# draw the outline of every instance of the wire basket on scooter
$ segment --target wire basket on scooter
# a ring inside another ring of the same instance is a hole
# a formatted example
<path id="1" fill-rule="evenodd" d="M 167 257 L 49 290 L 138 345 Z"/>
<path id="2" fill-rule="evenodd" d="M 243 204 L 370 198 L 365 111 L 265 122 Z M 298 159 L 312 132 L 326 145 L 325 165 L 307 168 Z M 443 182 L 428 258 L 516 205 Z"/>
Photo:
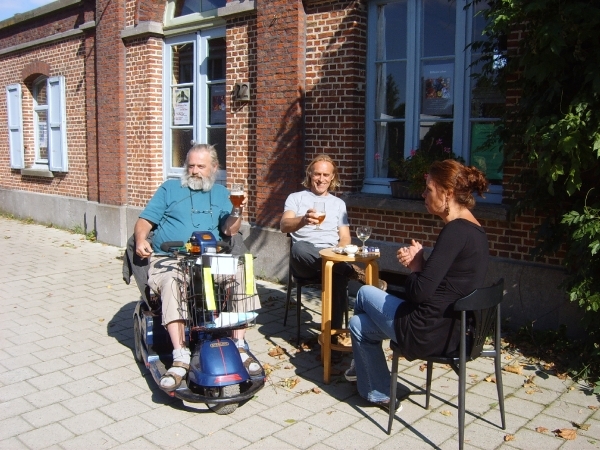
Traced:
<path id="1" fill-rule="evenodd" d="M 252 255 L 248 254 L 240 256 L 225 254 L 205 254 L 197 258 L 186 259 L 181 262 L 183 270 L 187 271 L 184 284 L 189 284 L 182 289 L 188 296 L 189 319 L 192 330 L 201 331 L 215 329 L 225 329 L 231 330 L 255 326 L 257 314 L 255 310 L 259 308 L 259 302 L 253 272 L 253 260 Z"/>

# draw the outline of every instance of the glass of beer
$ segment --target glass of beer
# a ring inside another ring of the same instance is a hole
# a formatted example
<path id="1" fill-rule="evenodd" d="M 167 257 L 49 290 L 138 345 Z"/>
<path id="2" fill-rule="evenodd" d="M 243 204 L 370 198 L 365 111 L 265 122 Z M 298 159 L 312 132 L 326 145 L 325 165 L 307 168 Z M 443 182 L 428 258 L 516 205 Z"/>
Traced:
<path id="1" fill-rule="evenodd" d="M 320 226 L 321 224 L 324 220 L 326 216 L 325 207 L 325 203 L 323 202 L 315 202 L 314 205 L 314 210 L 316 211 L 317 217 L 319 222 L 317 224 L 315 229 L 321 229 Z"/>
<path id="2" fill-rule="evenodd" d="M 231 185 L 230 196 L 230 200 L 234 207 L 233 211 L 231 215 L 234 217 L 240 217 L 241 210 L 240 209 L 245 197 L 244 188 L 244 183 L 235 183 Z"/>

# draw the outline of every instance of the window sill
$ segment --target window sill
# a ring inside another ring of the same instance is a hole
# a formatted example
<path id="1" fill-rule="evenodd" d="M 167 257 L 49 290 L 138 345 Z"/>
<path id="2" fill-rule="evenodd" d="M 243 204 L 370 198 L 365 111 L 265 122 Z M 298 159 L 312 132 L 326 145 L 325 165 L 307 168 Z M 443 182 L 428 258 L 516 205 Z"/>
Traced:
<path id="1" fill-rule="evenodd" d="M 34 168 L 29 168 L 27 169 L 22 169 L 21 171 L 21 175 L 24 176 L 38 177 L 49 178 L 54 178 L 54 173 L 46 169 Z"/>
<path id="2" fill-rule="evenodd" d="M 386 211 L 411 212 L 428 214 L 427 209 L 425 208 L 423 200 L 396 199 L 388 195 L 357 193 L 344 194 L 340 197 L 346 202 L 347 207 L 373 209 L 380 209 Z M 473 211 L 474 215 L 479 219 L 506 221 L 508 220 L 508 209 L 505 205 L 495 204 L 483 204 L 477 203 Z"/>

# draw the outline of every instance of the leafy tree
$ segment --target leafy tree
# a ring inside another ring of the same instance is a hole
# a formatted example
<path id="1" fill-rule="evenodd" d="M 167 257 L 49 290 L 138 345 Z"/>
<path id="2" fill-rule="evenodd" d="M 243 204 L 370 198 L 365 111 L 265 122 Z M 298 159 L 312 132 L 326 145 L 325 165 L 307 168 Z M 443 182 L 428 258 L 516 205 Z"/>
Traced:
<path id="1" fill-rule="evenodd" d="M 497 132 L 505 144 L 507 164 L 518 161 L 514 166 L 523 169 L 512 181 L 517 188 L 511 199 L 514 215 L 529 210 L 537 210 L 545 215 L 545 220 L 537 230 L 536 256 L 565 250 L 563 261 L 568 273 L 564 287 L 570 298 L 584 309 L 589 326 L 594 324 L 593 331 L 600 323 L 600 260 L 598 253 L 600 246 L 600 189 L 592 189 L 600 184 L 600 4 L 597 0 L 489 0 L 483 13 L 489 21 L 483 39 L 474 45 L 484 53 L 482 73 L 477 77 L 500 88 L 509 96 L 517 96 L 517 103 L 508 107 Z M 596 333 L 594 339 L 597 356 L 600 339 Z"/>

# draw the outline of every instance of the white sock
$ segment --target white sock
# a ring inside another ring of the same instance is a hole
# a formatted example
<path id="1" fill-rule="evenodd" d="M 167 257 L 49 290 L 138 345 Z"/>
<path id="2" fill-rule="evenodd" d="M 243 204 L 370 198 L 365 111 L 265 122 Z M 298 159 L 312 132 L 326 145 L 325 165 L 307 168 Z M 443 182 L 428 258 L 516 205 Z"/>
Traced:
<path id="1" fill-rule="evenodd" d="M 177 361 L 189 364 L 191 359 L 191 353 L 189 349 L 184 347 L 180 349 L 174 349 L 172 353 L 173 357 L 173 361 Z M 175 385 L 174 379 L 170 377 L 161 379 L 161 387 L 169 388 Z M 181 367 L 171 367 L 168 372 L 174 373 L 182 377 L 186 374 L 186 370 Z"/>
<path id="2" fill-rule="evenodd" d="M 240 355 L 242 363 L 245 363 L 248 358 L 250 357 L 248 353 L 243 348 L 243 346 L 238 346 L 238 349 L 240 349 Z M 251 362 L 247 368 L 248 372 L 256 372 L 260 370 L 260 365 L 256 362 Z"/>

